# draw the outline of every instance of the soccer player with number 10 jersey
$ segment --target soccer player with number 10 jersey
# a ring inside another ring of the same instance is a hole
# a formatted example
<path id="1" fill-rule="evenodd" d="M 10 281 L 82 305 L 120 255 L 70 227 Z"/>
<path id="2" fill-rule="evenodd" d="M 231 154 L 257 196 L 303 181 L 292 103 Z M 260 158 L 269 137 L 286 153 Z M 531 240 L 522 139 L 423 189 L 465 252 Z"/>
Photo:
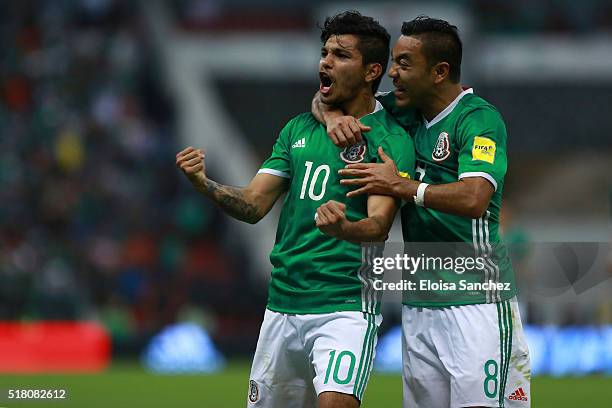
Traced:
<path id="1" fill-rule="evenodd" d="M 338 173 L 346 164 L 380 162 L 379 149 L 384 150 L 396 164 L 403 178 L 414 176 L 415 159 L 412 139 L 374 97 L 389 58 L 389 33 L 374 20 L 354 12 L 346 12 L 326 20 L 320 36 L 323 44 L 319 69 L 321 99 L 366 123 L 372 129 L 361 143 L 339 149 L 327 136 L 326 128 L 307 112 L 290 120 L 280 133 L 271 154 L 247 187 L 241 188 L 222 185 L 211 180 L 205 174 L 203 150 L 189 147 L 177 154 L 177 163 L 198 191 L 216 203 L 228 214 L 252 224 L 265 216 L 282 194 L 286 194 L 278 226 L 275 245 L 270 256 L 273 266 L 268 302 L 252 366 L 246 406 L 289 408 L 293 407 L 354 408 L 360 405 L 372 368 L 380 322 L 379 294 L 373 288 L 374 274 L 362 260 L 361 242 L 385 241 L 400 202 L 396 198 L 375 194 L 347 199 L 348 187 L 341 185 Z"/>

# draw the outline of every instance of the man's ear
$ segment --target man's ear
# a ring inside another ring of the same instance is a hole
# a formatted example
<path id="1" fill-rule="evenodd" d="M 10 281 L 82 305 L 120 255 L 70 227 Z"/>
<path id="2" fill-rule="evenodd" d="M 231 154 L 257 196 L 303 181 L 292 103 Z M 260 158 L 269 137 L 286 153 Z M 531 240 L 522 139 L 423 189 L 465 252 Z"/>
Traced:
<path id="1" fill-rule="evenodd" d="M 366 66 L 365 77 L 366 82 L 369 83 L 373 82 L 377 79 L 383 74 L 383 70 L 381 64 L 379 63 L 371 63 Z"/>
<path id="2" fill-rule="evenodd" d="M 440 62 L 433 66 L 431 70 L 431 74 L 433 78 L 435 84 L 438 84 L 442 82 L 447 78 L 448 78 L 450 71 L 450 65 L 446 62 Z"/>

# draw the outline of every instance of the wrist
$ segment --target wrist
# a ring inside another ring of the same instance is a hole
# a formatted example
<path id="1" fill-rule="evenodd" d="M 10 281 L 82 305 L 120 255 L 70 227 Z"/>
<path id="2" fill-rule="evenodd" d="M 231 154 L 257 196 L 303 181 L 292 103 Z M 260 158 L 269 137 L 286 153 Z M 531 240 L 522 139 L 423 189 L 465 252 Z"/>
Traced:
<path id="1" fill-rule="evenodd" d="M 209 179 L 204 175 L 195 178 L 191 180 L 193 185 L 200 191 L 203 193 L 208 195 L 214 189 L 212 185 L 213 184 L 212 180 Z"/>
<path id="2" fill-rule="evenodd" d="M 339 225 L 339 229 L 338 227 L 336 237 L 344 237 L 348 235 L 350 235 L 351 222 L 345 219 Z"/>
<path id="3" fill-rule="evenodd" d="M 413 180 L 407 179 L 402 177 L 398 175 L 397 180 L 394 182 L 392 187 L 393 191 L 393 196 L 402 199 L 406 201 L 412 201 L 419 183 Z"/>
<path id="4" fill-rule="evenodd" d="M 416 206 L 425 207 L 425 191 L 429 185 L 430 184 L 424 183 L 423 182 L 418 185 L 416 193 L 414 196 L 414 200 Z"/>

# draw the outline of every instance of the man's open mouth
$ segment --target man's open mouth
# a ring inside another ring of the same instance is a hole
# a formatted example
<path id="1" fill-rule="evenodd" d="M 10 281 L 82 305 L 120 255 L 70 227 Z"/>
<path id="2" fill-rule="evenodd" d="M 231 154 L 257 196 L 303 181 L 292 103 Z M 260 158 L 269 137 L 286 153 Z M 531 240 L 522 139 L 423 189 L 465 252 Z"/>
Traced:
<path id="1" fill-rule="evenodd" d="M 319 72 L 320 82 L 320 87 L 319 92 L 320 90 L 321 94 L 325 95 L 329 94 L 330 90 L 334 83 L 333 79 L 327 73 L 323 72 Z"/>
<path id="2" fill-rule="evenodd" d="M 405 93 L 405 88 L 395 85 L 395 88 L 394 92 L 395 96 L 403 96 Z"/>

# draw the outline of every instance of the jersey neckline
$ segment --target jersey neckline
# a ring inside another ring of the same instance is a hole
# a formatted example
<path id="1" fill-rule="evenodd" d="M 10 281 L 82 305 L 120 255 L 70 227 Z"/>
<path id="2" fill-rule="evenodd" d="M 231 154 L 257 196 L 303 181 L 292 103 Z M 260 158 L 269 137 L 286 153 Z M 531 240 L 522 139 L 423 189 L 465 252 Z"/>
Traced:
<path id="1" fill-rule="evenodd" d="M 443 119 L 450 114 L 464 96 L 468 94 L 473 94 L 473 88 L 468 88 L 463 91 L 443 110 L 429 123 L 423 115 L 423 120 L 426 128 L 428 129 L 439 122 Z"/>
<path id="2" fill-rule="evenodd" d="M 375 113 L 383 109 L 384 109 L 382 104 L 377 100 L 375 98 L 376 104 L 375 102 L 375 107 L 373 111 L 364 115 L 356 119 L 361 119 L 367 116 Z"/>

